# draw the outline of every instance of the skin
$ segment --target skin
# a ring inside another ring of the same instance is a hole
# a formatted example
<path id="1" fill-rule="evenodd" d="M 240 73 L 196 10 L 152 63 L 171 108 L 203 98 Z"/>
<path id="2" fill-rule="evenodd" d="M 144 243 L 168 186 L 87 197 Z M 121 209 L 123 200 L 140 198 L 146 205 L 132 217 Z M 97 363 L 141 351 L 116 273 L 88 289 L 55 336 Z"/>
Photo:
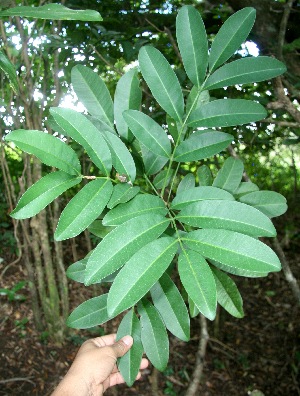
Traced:
<path id="1" fill-rule="evenodd" d="M 116 334 L 112 334 L 101 337 L 98 337 L 87 341 L 81 346 L 71 366 L 66 375 L 52 394 L 51 396 L 101 396 L 108 388 L 125 382 L 118 369 L 116 364 L 117 358 L 123 356 L 130 349 L 133 344 L 133 340 L 131 336 L 126 336 L 116 342 Z M 142 359 L 140 370 L 145 369 L 148 365 L 148 359 Z M 141 378 L 141 372 L 139 372 L 136 379 Z"/>

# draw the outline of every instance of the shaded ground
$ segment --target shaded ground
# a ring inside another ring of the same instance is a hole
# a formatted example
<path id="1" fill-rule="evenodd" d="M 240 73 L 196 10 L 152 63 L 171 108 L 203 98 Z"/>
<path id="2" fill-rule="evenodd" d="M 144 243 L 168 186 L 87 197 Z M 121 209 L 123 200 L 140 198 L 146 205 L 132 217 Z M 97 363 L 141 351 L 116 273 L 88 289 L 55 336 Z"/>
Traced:
<path id="1" fill-rule="evenodd" d="M 256 279 L 237 279 L 238 285 L 244 300 L 245 318 L 237 320 L 229 316 L 225 311 L 221 310 L 215 322 L 208 324 L 210 339 L 207 350 L 204 374 L 198 395 L 247 395 L 254 389 L 260 390 L 266 396 L 289 396 L 300 395 L 300 328 L 299 311 L 296 307 L 293 295 L 282 274 L 271 274 L 268 278 Z M 1 295 L 0 306 L 0 395 L 49 395 L 66 371 L 73 359 L 80 343 L 87 337 L 96 336 L 86 331 L 72 331 L 63 347 L 59 348 L 48 341 L 45 334 L 39 334 L 34 330 L 28 290 L 24 289 L 25 302 L 11 301 Z M 153 392 L 155 378 L 150 367 L 142 381 L 137 383 L 130 389 L 122 385 L 116 390 L 107 391 L 106 395 L 184 395 L 192 373 L 199 340 L 199 321 L 196 317 L 192 322 L 192 335 L 190 343 L 184 343 L 170 336 L 171 354 L 169 365 L 166 371 L 157 375 L 159 392 Z M 21 280 L 27 279 L 21 263 L 11 267 L 4 275 L 1 287 L 11 287 Z M 300 279 L 300 262 L 299 241 L 286 252 L 294 274 Z M 71 284 L 72 309 L 86 299 L 84 288 Z M 116 321 L 110 324 L 109 332 L 118 325 Z"/>

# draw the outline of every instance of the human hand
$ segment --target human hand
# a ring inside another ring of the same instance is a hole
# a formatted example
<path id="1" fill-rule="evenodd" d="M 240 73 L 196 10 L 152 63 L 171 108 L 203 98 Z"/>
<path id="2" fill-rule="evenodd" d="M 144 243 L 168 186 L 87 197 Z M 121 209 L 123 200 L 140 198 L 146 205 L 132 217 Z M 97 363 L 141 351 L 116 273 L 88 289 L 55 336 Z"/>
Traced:
<path id="1" fill-rule="evenodd" d="M 125 382 L 119 371 L 116 364 L 117 358 L 123 356 L 130 349 L 133 344 L 133 338 L 130 336 L 126 336 L 116 342 L 116 335 L 113 334 L 95 338 L 87 341 L 81 346 L 69 370 L 64 378 L 52 394 L 52 396 L 101 396 L 109 387 Z M 143 358 L 139 369 L 145 369 L 148 365 L 148 360 Z M 137 378 L 138 380 L 142 375 L 139 371 Z"/>

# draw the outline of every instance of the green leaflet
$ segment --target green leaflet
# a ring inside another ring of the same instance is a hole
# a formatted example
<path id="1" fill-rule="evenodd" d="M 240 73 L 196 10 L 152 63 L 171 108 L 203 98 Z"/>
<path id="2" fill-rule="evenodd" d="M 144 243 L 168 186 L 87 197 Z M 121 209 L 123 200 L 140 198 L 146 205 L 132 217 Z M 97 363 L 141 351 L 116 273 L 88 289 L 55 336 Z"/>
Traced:
<path id="1" fill-rule="evenodd" d="M 211 172 L 208 166 L 204 165 L 201 165 L 197 170 L 197 174 L 198 178 L 199 186 L 211 186 L 213 182 L 213 177 Z"/>
<path id="2" fill-rule="evenodd" d="M 257 185 L 251 182 L 241 182 L 237 189 L 234 192 L 234 196 L 237 198 L 239 198 L 246 194 L 248 194 L 252 192 L 258 191 L 259 189 Z"/>
<path id="3" fill-rule="evenodd" d="M 197 316 L 200 312 L 198 308 L 191 298 L 189 297 L 191 296 L 188 296 L 188 300 L 189 308 L 190 317 L 193 318 Z"/>
<path id="4" fill-rule="evenodd" d="M 164 273 L 170 264 L 177 250 L 177 240 L 170 237 L 163 237 L 149 243 L 136 252 L 126 263 L 117 276 L 109 292 L 108 301 L 108 311 L 109 315 L 116 315 L 131 307 L 143 297 Z"/>
<path id="5" fill-rule="evenodd" d="M 100 242 L 91 255 L 87 263 L 85 284 L 89 285 L 93 283 L 99 283 L 101 279 L 117 270 L 125 264 L 137 250 L 144 246 L 161 235 L 169 224 L 170 220 L 160 215 L 153 215 L 147 214 L 132 219 L 120 225 L 113 230 Z"/>
<path id="6" fill-rule="evenodd" d="M 217 303 L 216 287 L 213 275 L 209 266 L 203 257 L 197 252 L 190 250 L 185 250 L 180 253 L 178 260 L 178 269 L 181 281 L 185 289 L 201 313 L 206 317 L 211 320 L 215 319 Z"/>
<path id="7" fill-rule="evenodd" d="M 219 188 L 208 186 L 202 186 L 196 187 L 178 193 L 171 203 L 171 208 L 174 209 L 179 210 L 191 204 L 191 203 L 206 200 L 227 200 L 234 201 L 234 197 L 229 193 Z"/>
<path id="8" fill-rule="evenodd" d="M 150 46 L 143 46 L 139 53 L 139 64 L 142 74 L 154 97 L 163 109 L 175 120 L 181 122 L 184 114 L 184 104 L 182 91 L 179 82 L 175 73 L 163 55 L 156 49 Z"/>
<path id="9" fill-rule="evenodd" d="M 87 329 L 104 323 L 111 319 L 107 313 L 107 298 L 108 294 L 103 294 L 103 295 L 89 299 L 78 306 L 69 316 L 67 320 L 67 325 L 72 328 L 79 329 Z"/>
<path id="10" fill-rule="evenodd" d="M 135 110 L 128 110 L 123 113 L 124 119 L 137 139 L 149 150 L 155 154 L 164 157 L 169 158 L 171 153 L 171 146 L 170 141 L 166 133 L 160 125 L 156 123 L 153 119 L 139 111 Z"/>
<path id="11" fill-rule="evenodd" d="M 113 127 L 114 116 L 113 115 L 113 103 L 107 87 L 99 75 L 88 67 L 81 65 L 76 65 L 71 72 L 71 81 L 75 92 L 78 98 L 84 105 L 91 115 L 101 119 L 104 122 L 111 127 Z"/>
<path id="12" fill-rule="evenodd" d="M 66 274 L 68 278 L 81 283 L 84 283 L 85 275 L 85 271 L 87 262 L 87 258 L 85 258 L 81 260 L 74 263 L 69 266 L 66 272 Z"/>
<path id="13" fill-rule="evenodd" d="M 144 146 L 141 143 L 141 152 L 144 164 L 145 170 L 146 175 L 151 175 L 155 174 L 161 170 L 167 162 L 168 158 L 155 155 Z"/>
<path id="14" fill-rule="evenodd" d="M 119 137 L 112 134 L 106 131 L 103 134 L 104 138 L 105 138 L 110 150 L 112 158 L 112 163 L 114 167 L 118 173 L 126 178 L 126 181 L 131 181 L 132 184 L 135 180 L 136 176 L 136 167 L 133 159 L 131 154 L 126 146 Z"/>
<path id="15" fill-rule="evenodd" d="M 125 315 L 120 324 L 118 330 L 116 339 L 118 340 L 127 335 L 131 335 L 134 341 L 133 345 L 125 355 L 118 359 L 118 368 L 121 374 L 128 386 L 132 386 L 134 382 L 139 371 L 140 364 L 142 359 L 143 351 L 143 346 L 141 340 L 141 326 L 139 320 L 134 312 L 133 308 Z"/>
<path id="16" fill-rule="evenodd" d="M 200 91 L 200 95 L 199 93 L 199 89 L 195 86 L 193 86 L 187 99 L 186 108 L 186 113 L 190 112 L 191 110 L 195 110 L 206 104 L 210 102 L 210 96 L 209 91 L 205 90 L 204 91 Z"/>
<path id="17" fill-rule="evenodd" d="M 74 10 L 66 7 L 60 4 L 45 4 L 47 5 L 37 7 L 29 6 L 20 6 L 8 9 L 0 12 L 0 17 L 11 16 L 19 16 L 29 18 L 49 19 L 60 20 L 68 20 L 91 21 L 101 21 L 103 20 L 99 12 L 92 10 Z"/>
<path id="18" fill-rule="evenodd" d="M 228 272 L 242 276 L 250 276 L 252 277 L 259 276 L 263 273 L 275 272 L 281 270 L 281 265 L 279 260 L 275 253 L 266 245 L 258 240 L 246 235 L 238 233 L 233 231 L 216 229 L 203 229 L 189 232 L 183 239 L 185 244 L 191 249 L 197 251 L 205 257 L 218 262 L 221 269 L 223 268 Z"/>
<path id="19" fill-rule="evenodd" d="M 174 161 L 181 162 L 197 161 L 202 159 L 207 158 L 218 153 L 227 147 L 232 141 L 234 139 L 232 135 L 226 133 L 213 131 L 195 131 L 190 137 L 181 143 L 180 143 L 175 152 Z"/>
<path id="20" fill-rule="evenodd" d="M 190 80 L 195 86 L 200 87 L 204 79 L 206 72 L 208 61 L 208 45 L 204 23 L 198 11 L 192 6 L 183 6 L 178 13 L 176 21 L 176 33 L 178 45 L 186 72 Z"/>
<path id="21" fill-rule="evenodd" d="M 17 74 L 16 75 L 16 70 L 14 66 L 2 51 L 0 51 L 0 69 L 4 72 L 8 79 L 11 87 L 14 91 L 17 94 L 19 90 Z"/>
<path id="22" fill-rule="evenodd" d="M 235 283 L 228 275 L 213 266 L 211 268 L 215 280 L 217 291 L 217 299 L 219 304 L 228 312 L 233 316 L 241 319 L 244 315 L 243 308 L 243 303 L 242 298 Z"/>
<path id="23" fill-rule="evenodd" d="M 136 68 L 130 70 L 121 77 L 117 84 L 114 99 L 114 116 L 116 124 L 116 127 L 120 136 L 126 141 L 131 140 L 132 136 L 124 119 L 123 114 L 124 111 L 130 109 L 138 110 L 140 107 L 142 96 L 142 92 L 139 86 L 139 81 Z"/>
<path id="24" fill-rule="evenodd" d="M 287 211 L 287 206 L 285 197 L 278 193 L 271 191 L 257 191 L 244 195 L 238 199 L 239 201 L 252 206 L 259 210 L 270 218 L 279 216 Z"/>
<path id="25" fill-rule="evenodd" d="M 111 155 L 108 147 L 104 139 L 98 129 L 82 114 L 72 109 L 64 108 L 51 108 L 50 113 L 55 121 L 64 132 L 65 135 L 69 136 L 83 147 L 94 164 L 106 175 L 108 175 L 111 169 L 112 165 Z"/>
<path id="26" fill-rule="evenodd" d="M 60 217 L 54 236 L 57 241 L 64 240 L 76 236 L 86 229 L 102 212 L 110 198 L 113 187 L 111 181 L 106 179 L 97 179 L 88 183 L 72 198 L 63 211 Z"/>
<path id="27" fill-rule="evenodd" d="M 158 370 L 163 371 L 166 369 L 169 358 L 169 341 L 168 336 L 165 325 L 159 313 L 155 307 L 148 301 L 148 300 L 144 299 L 139 302 L 138 307 L 138 311 L 140 315 L 140 320 L 142 329 L 141 334 L 141 338 L 144 350 L 147 356 L 151 362 Z"/>
<path id="28" fill-rule="evenodd" d="M 192 173 L 188 173 L 188 174 L 184 176 L 184 177 L 180 182 L 177 188 L 177 193 L 179 193 L 183 191 L 188 190 L 195 187 L 195 177 Z"/>
<path id="29" fill-rule="evenodd" d="M 188 341 L 190 337 L 190 322 L 188 312 L 182 296 L 176 286 L 167 274 L 165 273 L 159 280 L 150 290 L 151 295 L 154 305 L 161 315 L 168 330 L 175 336 L 184 341 Z"/>
<path id="30" fill-rule="evenodd" d="M 210 72 L 212 72 L 232 56 L 246 39 L 252 28 L 255 20 L 256 10 L 251 7 L 246 7 L 235 13 L 226 20 L 215 37 L 209 55 L 209 66 Z"/>
<path id="31" fill-rule="evenodd" d="M 229 157 L 224 163 L 222 167 L 219 171 L 213 183 L 213 186 L 220 188 L 229 192 L 233 194 L 236 190 L 240 184 L 244 170 L 244 166 L 242 162 L 238 159 L 233 158 Z"/>
<path id="32" fill-rule="evenodd" d="M 285 72 L 287 67 L 281 62 L 275 58 L 263 56 L 258 56 L 260 57 L 243 58 L 224 65 L 212 74 L 207 80 L 204 86 L 204 88 L 209 90 L 237 84 L 244 84 L 263 81 L 273 78 Z"/>
<path id="33" fill-rule="evenodd" d="M 79 175 L 81 171 L 79 160 L 74 150 L 59 139 L 47 133 L 35 130 L 23 130 L 21 129 L 10 132 L 5 138 L 6 141 L 11 141 L 22 150 L 37 157 L 45 164 L 59 169 L 71 175 Z"/>
<path id="34" fill-rule="evenodd" d="M 208 103 L 200 108 L 193 111 L 189 116 L 187 125 L 191 127 L 225 127 L 245 124 L 250 122 L 254 122 L 263 119 L 267 116 L 267 113 L 263 106 L 256 102 L 250 100 L 240 99 L 219 99 Z"/>
<path id="35" fill-rule="evenodd" d="M 79 183 L 82 178 L 70 175 L 62 171 L 58 171 L 46 175 L 29 188 L 21 197 L 16 207 L 10 214 L 14 219 L 23 219 L 31 217 L 37 214 L 56 198 L 68 189 Z"/>
<path id="36" fill-rule="evenodd" d="M 94 235 L 102 239 L 103 238 L 113 229 L 114 229 L 114 227 L 104 226 L 102 222 L 102 220 L 96 220 L 91 223 L 92 224 L 88 227 L 88 231 Z"/>
<path id="37" fill-rule="evenodd" d="M 111 210 L 104 216 L 103 221 L 103 225 L 112 225 L 117 226 L 132 218 L 139 216 L 148 212 L 164 215 L 168 214 L 167 213 L 167 209 L 162 199 L 156 196 L 148 194 L 139 194 L 130 201 L 126 203 L 121 204 Z"/>
<path id="38" fill-rule="evenodd" d="M 113 187 L 113 191 L 110 199 L 107 205 L 108 208 L 111 209 L 120 204 L 125 203 L 129 201 L 139 193 L 141 187 L 135 186 L 134 187 L 127 183 L 119 183 L 121 184 L 117 184 Z"/>
<path id="39" fill-rule="evenodd" d="M 217 200 L 206 200 L 198 202 L 192 203 L 181 210 L 181 212 L 175 217 L 181 222 L 195 227 L 204 228 L 210 228 L 225 229 L 235 231 L 255 237 L 260 237 L 264 236 L 268 237 L 272 237 L 276 236 L 276 231 L 274 226 L 270 219 L 258 210 L 252 207 L 235 201 Z"/>
<path id="40" fill-rule="evenodd" d="M 166 169 L 164 169 L 156 175 L 153 181 L 154 186 L 158 189 L 161 189 L 169 185 L 175 173 L 175 171 L 176 170 L 172 169 L 168 172 L 168 170 Z"/>

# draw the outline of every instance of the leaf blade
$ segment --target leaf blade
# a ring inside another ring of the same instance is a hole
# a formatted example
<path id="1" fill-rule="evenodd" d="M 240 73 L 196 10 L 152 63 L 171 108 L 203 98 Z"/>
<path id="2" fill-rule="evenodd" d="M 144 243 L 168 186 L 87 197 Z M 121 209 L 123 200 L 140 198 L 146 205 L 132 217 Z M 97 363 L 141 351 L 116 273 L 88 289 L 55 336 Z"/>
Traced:
<path id="1" fill-rule="evenodd" d="M 272 191 L 257 191 L 246 194 L 239 198 L 239 201 L 252 206 L 259 210 L 270 218 L 279 216 L 286 212 L 287 206 L 286 199 L 282 195 Z"/>
<path id="2" fill-rule="evenodd" d="M 225 160 L 225 161 L 222 167 L 219 171 L 212 185 L 227 191 L 233 194 L 236 190 L 240 184 L 243 174 L 244 166 L 241 160 L 230 157 Z"/>

